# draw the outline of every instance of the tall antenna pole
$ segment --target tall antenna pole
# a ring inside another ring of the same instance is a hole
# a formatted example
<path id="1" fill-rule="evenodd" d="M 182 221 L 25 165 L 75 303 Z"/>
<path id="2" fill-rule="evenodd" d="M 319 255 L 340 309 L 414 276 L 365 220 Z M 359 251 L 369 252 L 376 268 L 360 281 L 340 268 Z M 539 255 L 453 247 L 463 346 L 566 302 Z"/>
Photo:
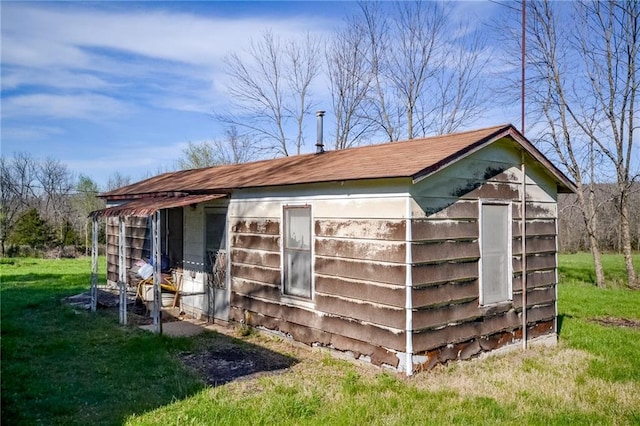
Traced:
<path id="1" fill-rule="evenodd" d="M 525 58 L 526 36 L 526 0 L 522 0 L 522 41 L 521 64 L 521 132 L 524 136 L 525 130 L 525 66 L 526 62 Z"/>
<path id="2" fill-rule="evenodd" d="M 521 208 L 521 219 L 520 223 L 521 227 L 521 269 L 522 325 L 522 338 L 523 350 L 527 349 L 527 282 L 527 258 L 526 235 L 526 172 L 525 153 L 523 149 L 521 152 L 521 166 L 522 182 L 520 206 Z M 525 66 L 526 62 L 525 57 L 525 43 L 526 27 L 525 23 L 526 15 L 526 0 L 522 0 L 522 72 L 521 115 L 521 132 L 524 136 L 525 130 Z"/>

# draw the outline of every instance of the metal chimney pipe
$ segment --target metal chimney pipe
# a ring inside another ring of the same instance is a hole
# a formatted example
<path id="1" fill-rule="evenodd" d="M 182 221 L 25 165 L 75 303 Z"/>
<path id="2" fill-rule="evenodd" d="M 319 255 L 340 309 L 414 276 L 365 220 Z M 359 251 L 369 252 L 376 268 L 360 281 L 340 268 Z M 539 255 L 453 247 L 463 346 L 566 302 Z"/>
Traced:
<path id="1" fill-rule="evenodd" d="M 319 154 L 324 152 L 323 136 L 323 117 L 326 112 L 321 110 L 316 112 L 317 122 L 317 132 L 316 153 Z"/>

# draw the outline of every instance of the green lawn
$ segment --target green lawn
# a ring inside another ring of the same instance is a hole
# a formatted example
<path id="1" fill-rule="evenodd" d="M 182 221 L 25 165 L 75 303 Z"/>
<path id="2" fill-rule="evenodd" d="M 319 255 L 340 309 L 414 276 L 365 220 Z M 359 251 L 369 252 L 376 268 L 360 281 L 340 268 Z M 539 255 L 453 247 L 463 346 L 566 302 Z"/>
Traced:
<path id="1" fill-rule="evenodd" d="M 622 288 L 619 283 L 625 275 L 620 257 L 605 255 L 605 266 L 612 288 L 598 289 L 591 284 L 588 255 L 560 255 L 559 309 L 561 329 L 558 347 L 538 348 L 466 362 L 455 363 L 409 378 L 362 364 L 339 360 L 321 351 L 312 351 L 274 338 L 253 334 L 242 338 L 244 343 L 271 348 L 295 357 L 300 361 L 285 373 L 237 381 L 213 388 L 206 386 L 177 360 L 180 352 L 205 350 L 229 338 L 210 332 L 194 338 L 169 338 L 118 325 L 115 313 L 77 311 L 61 303 L 62 298 L 88 289 L 90 260 L 45 260 L 23 259 L 0 263 L 1 283 L 1 421 L 3 425 L 57 424 L 174 424 L 178 425 L 313 424 L 541 424 L 640 424 L 640 328 L 605 326 L 595 320 L 623 318 L 640 321 L 640 293 Z"/>

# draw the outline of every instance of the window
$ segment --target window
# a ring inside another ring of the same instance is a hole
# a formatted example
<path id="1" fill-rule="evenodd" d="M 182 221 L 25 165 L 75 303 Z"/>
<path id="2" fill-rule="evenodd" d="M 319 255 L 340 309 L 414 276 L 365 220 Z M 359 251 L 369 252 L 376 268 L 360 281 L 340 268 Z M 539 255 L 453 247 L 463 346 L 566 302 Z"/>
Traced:
<path id="1" fill-rule="evenodd" d="M 481 203 L 481 209 L 480 250 L 481 248 L 480 305 L 494 304 L 511 300 L 512 277 L 511 228 L 511 204 L 499 204 Z"/>
<path id="2" fill-rule="evenodd" d="M 311 298 L 311 210 L 310 206 L 288 206 L 284 208 L 284 235 L 283 239 L 284 277 L 284 286 L 283 290 L 285 294 L 295 296 L 307 298 Z"/>

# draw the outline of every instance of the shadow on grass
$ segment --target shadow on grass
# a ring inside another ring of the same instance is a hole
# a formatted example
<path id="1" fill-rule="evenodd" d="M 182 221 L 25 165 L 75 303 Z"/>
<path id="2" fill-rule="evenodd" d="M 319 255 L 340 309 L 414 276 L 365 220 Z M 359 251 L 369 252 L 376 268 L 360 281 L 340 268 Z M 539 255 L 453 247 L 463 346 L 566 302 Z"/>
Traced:
<path id="1" fill-rule="evenodd" d="M 567 318 L 573 318 L 573 316 L 572 315 L 562 314 L 558 314 L 557 321 L 557 325 L 558 331 L 557 329 L 558 336 L 562 336 L 562 332 L 564 321 Z"/>
<path id="2" fill-rule="evenodd" d="M 122 424 L 131 416 L 152 410 L 191 396 L 203 390 L 207 384 L 219 385 L 241 377 L 284 368 L 298 361 L 229 336 L 209 332 L 193 338 L 160 336 L 129 326 L 119 326 L 116 310 L 103 309 L 95 313 L 75 309 L 61 302 L 61 298 L 77 293 L 78 285 L 89 275 L 80 273 L 69 277 L 45 273 L 12 276 L 7 286 L 7 277 L 3 277 L 2 303 L 1 424 Z"/>
<path id="3" fill-rule="evenodd" d="M 205 341 L 197 351 L 184 352 L 179 354 L 180 360 L 190 369 L 203 379 L 208 386 L 219 386 L 237 379 L 244 379 L 284 370 L 298 363 L 298 359 L 247 342 L 233 337 L 220 334 L 214 336 L 205 336 Z"/>

